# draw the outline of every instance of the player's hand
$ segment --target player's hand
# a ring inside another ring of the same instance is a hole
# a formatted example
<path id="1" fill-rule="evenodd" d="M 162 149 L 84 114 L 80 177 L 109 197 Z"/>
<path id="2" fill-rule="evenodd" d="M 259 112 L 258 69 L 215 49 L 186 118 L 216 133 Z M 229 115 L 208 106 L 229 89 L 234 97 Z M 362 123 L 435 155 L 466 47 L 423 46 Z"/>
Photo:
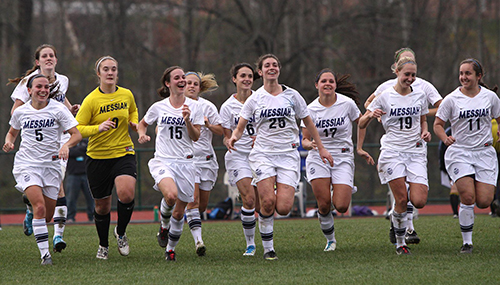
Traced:
<path id="1" fill-rule="evenodd" d="M 380 109 L 377 109 L 372 112 L 372 117 L 376 118 L 380 118 L 387 113 L 385 112 L 384 111 Z"/>
<path id="2" fill-rule="evenodd" d="M 138 132 L 138 124 L 131 122 L 129 122 L 129 125 L 131 129 L 135 132 Z"/>
<path id="3" fill-rule="evenodd" d="M 324 148 L 323 148 L 319 150 L 319 153 L 321 158 L 324 163 L 328 163 L 333 167 L 334 165 L 333 158 L 329 152 Z"/>
<path id="4" fill-rule="evenodd" d="M 236 137 L 232 136 L 231 137 L 231 138 L 227 140 L 227 145 L 226 145 L 230 153 L 231 151 L 232 150 L 236 150 L 234 151 L 238 150 L 234 147 L 235 142 L 237 141 Z"/>
<path id="5" fill-rule="evenodd" d="M 79 104 L 75 104 L 73 105 L 72 105 L 70 110 L 73 115 L 76 115 L 77 114 L 79 110 L 81 105 Z"/>
<path id="6" fill-rule="evenodd" d="M 182 115 L 185 121 L 187 121 L 191 118 L 190 117 L 191 112 L 188 105 L 184 104 L 182 108 Z"/>
<path id="7" fill-rule="evenodd" d="M 5 144 L 3 146 L 3 150 L 4 152 L 8 152 L 14 149 L 14 144 L 10 142 L 5 142 Z"/>
<path id="8" fill-rule="evenodd" d="M 140 135 L 138 139 L 138 142 L 141 144 L 143 144 L 150 141 L 150 136 L 146 135 Z"/>
<path id="9" fill-rule="evenodd" d="M 358 155 L 365 159 L 366 163 L 370 165 L 375 165 L 374 160 L 369 153 L 365 151 L 362 149 L 358 149 L 357 152 Z"/>
<path id="10" fill-rule="evenodd" d="M 427 132 L 423 132 L 421 135 L 421 138 L 426 142 L 430 142 L 431 138 L 431 136 L 430 132 L 426 131 Z"/>
<path id="11" fill-rule="evenodd" d="M 69 149 L 67 145 L 65 144 L 63 144 L 63 145 L 59 151 L 59 155 L 57 156 L 61 159 L 66 160 L 69 158 Z"/>
<path id="12" fill-rule="evenodd" d="M 100 133 L 101 132 L 107 131 L 109 130 L 116 127 L 115 122 L 112 121 L 111 118 L 108 118 L 107 120 L 100 124 L 98 129 Z"/>
<path id="13" fill-rule="evenodd" d="M 456 140 L 455 139 L 453 136 L 448 136 L 444 142 L 446 146 L 448 146 L 454 143 L 455 143 Z"/>

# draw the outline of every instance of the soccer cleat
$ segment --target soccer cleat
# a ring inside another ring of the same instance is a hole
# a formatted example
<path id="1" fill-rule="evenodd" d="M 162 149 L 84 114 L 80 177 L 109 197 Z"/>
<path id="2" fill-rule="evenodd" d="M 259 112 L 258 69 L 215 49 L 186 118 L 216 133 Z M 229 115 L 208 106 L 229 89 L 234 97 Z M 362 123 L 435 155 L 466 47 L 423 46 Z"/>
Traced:
<path id="1" fill-rule="evenodd" d="M 167 252 L 166 250 L 165 255 L 165 259 L 168 261 L 176 261 L 175 252 L 172 250 L 171 250 Z"/>
<path id="2" fill-rule="evenodd" d="M 276 251 L 269 251 L 264 254 L 264 259 L 267 260 L 277 260 L 278 258 L 275 252 Z"/>
<path id="3" fill-rule="evenodd" d="M 125 256 L 129 255 L 130 250 L 129 249 L 128 239 L 125 233 L 123 236 L 119 236 L 117 232 L 117 227 L 115 227 L 114 230 L 114 235 L 117 240 L 118 248 L 119 253 L 123 256 Z"/>
<path id="4" fill-rule="evenodd" d="M 396 253 L 399 255 L 409 255 L 412 253 L 409 250 L 408 246 L 404 245 L 402 246 L 401 246 L 396 249 Z"/>
<path id="5" fill-rule="evenodd" d="M 199 256 L 205 256 L 206 252 L 206 247 L 203 242 L 204 241 L 198 241 L 196 244 L 196 254 Z"/>
<path id="6" fill-rule="evenodd" d="M 108 255 L 109 249 L 108 247 L 104 247 L 99 245 L 99 247 L 97 253 L 96 258 L 104 260 L 106 260 L 108 259 Z"/>
<path id="7" fill-rule="evenodd" d="M 336 248 L 336 242 L 332 241 L 328 241 L 325 248 L 324 249 L 325 252 L 330 251 L 334 251 Z"/>
<path id="8" fill-rule="evenodd" d="M 48 253 L 47 253 L 42 257 L 41 264 L 42 265 L 53 265 L 51 255 Z"/>
<path id="9" fill-rule="evenodd" d="M 418 244 L 420 241 L 420 239 L 417 234 L 415 230 L 409 230 L 406 232 L 405 239 L 406 243 L 409 244 Z"/>
<path id="10" fill-rule="evenodd" d="M 26 210 L 26 213 L 25 218 L 23 222 L 23 228 L 24 234 L 27 236 L 29 236 L 34 233 L 33 232 L 32 222 L 33 218 L 33 214 L 30 210 Z"/>
<path id="11" fill-rule="evenodd" d="M 256 247 L 253 245 L 251 245 L 247 247 L 243 255 L 244 256 L 254 256 L 256 251 Z"/>
<path id="12" fill-rule="evenodd" d="M 473 249 L 473 245 L 471 244 L 464 244 L 461 248 L 460 253 L 468 254 L 472 254 Z"/>
<path id="13" fill-rule="evenodd" d="M 160 226 L 160 228 L 157 234 L 157 238 L 159 246 L 163 248 L 164 248 L 167 246 L 168 242 L 168 238 L 169 230 L 168 228 L 164 228 Z"/>
<path id="14" fill-rule="evenodd" d="M 454 214 L 453 217 L 455 219 L 459 218 L 458 217 L 458 215 Z"/>
<path id="15" fill-rule="evenodd" d="M 58 235 L 56 236 L 54 236 L 53 243 L 53 251 L 56 252 L 60 252 L 64 249 L 66 248 L 66 243 L 62 238 L 62 236 Z"/>
<path id="16" fill-rule="evenodd" d="M 396 244 L 397 240 L 396 242 L 396 237 L 393 224 L 391 220 L 389 235 L 390 242 L 393 244 Z"/>

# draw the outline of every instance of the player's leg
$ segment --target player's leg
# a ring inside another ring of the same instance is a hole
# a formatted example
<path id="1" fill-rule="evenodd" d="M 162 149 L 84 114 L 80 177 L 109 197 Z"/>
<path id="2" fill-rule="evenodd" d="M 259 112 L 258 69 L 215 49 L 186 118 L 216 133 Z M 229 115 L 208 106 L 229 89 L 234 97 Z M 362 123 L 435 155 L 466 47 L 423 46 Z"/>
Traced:
<path id="1" fill-rule="evenodd" d="M 252 186 L 252 178 L 248 177 L 245 177 L 236 182 L 236 185 L 239 191 L 242 202 L 241 213 L 241 220 L 244 234 L 246 242 L 246 248 L 244 256 L 254 256 L 256 248 L 255 243 L 255 238 L 256 218 L 255 216 L 256 206 L 258 203 L 257 192 L 256 187 Z"/>
<path id="2" fill-rule="evenodd" d="M 65 183 L 61 182 L 60 188 L 57 200 L 53 220 L 54 218 L 54 229 L 53 248 L 54 252 L 60 252 L 66 248 L 66 243 L 63 239 L 63 235 L 64 233 L 67 216 L 67 202 L 63 185 Z"/>

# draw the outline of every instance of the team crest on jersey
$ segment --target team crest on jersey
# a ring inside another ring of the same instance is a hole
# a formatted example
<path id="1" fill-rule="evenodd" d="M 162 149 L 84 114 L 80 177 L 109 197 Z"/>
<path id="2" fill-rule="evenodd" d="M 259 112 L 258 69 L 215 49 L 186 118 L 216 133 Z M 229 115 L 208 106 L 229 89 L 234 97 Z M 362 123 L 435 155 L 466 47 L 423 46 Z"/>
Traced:
<path id="1" fill-rule="evenodd" d="M 236 177 L 238 176 L 238 170 L 234 170 L 233 172 L 233 176 Z"/>
<path id="2" fill-rule="evenodd" d="M 159 175 L 163 175 L 165 172 L 164 168 L 163 170 L 162 168 L 159 172 Z"/>
<path id="3" fill-rule="evenodd" d="M 28 175 L 24 175 L 24 180 L 25 182 L 29 182 L 30 180 L 30 176 Z"/>
<path id="4" fill-rule="evenodd" d="M 459 173 L 459 169 L 458 168 L 454 168 L 453 173 L 454 171 L 455 176 L 456 175 Z"/>
<path id="5" fill-rule="evenodd" d="M 310 173 L 313 174 L 315 173 L 315 168 L 313 167 L 310 168 Z"/>
<path id="6" fill-rule="evenodd" d="M 392 168 L 388 168 L 387 171 L 388 174 L 391 175 L 393 174 L 393 169 Z"/>
<path id="7" fill-rule="evenodd" d="M 258 176 L 262 175 L 262 170 L 260 169 L 256 169 L 255 172 L 256 176 Z"/>

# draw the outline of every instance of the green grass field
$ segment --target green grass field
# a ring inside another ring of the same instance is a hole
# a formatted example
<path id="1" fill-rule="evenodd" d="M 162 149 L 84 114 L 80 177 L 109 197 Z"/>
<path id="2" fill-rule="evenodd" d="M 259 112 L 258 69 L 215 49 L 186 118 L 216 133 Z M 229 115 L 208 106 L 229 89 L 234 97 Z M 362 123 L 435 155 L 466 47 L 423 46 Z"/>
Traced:
<path id="1" fill-rule="evenodd" d="M 164 250 L 158 246 L 155 235 L 159 224 L 131 224 L 127 231 L 131 248 L 130 256 L 126 257 L 119 256 L 114 238 L 110 235 L 110 254 L 108 260 L 97 260 L 95 256 L 98 243 L 94 225 L 68 225 L 64 237 L 69 246 L 60 254 L 53 254 L 54 266 L 44 267 L 40 265 L 39 252 L 33 236 L 25 237 L 20 226 L 4 226 L 0 234 L 0 283 L 5 284 L 158 284 L 162 283 L 185 284 L 256 284 L 260 283 L 297 284 L 355 283 L 360 284 L 498 284 L 500 280 L 498 267 L 500 263 L 500 219 L 479 214 L 475 220 L 473 240 L 475 248 L 473 255 L 462 255 L 458 253 L 461 245 L 461 237 L 458 221 L 448 216 L 421 216 L 414 224 L 422 240 L 420 244 L 411 246 L 412 256 L 396 256 L 395 247 L 388 242 L 389 221 L 379 217 L 361 218 L 339 218 L 335 220 L 337 251 L 324 253 L 325 240 L 320 230 L 317 219 L 291 219 L 275 220 L 275 246 L 279 261 L 265 261 L 262 257 L 262 247 L 259 236 L 257 240 L 257 254 L 253 257 L 242 257 L 245 245 L 240 221 L 203 223 L 203 237 L 208 250 L 205 257 L 196 256 L 192 237 L 186 224 L 179 244 L 176 249 L 177 262 L 165 262 Z M 49 233 L 54 229 L 50 225 Z"/>

